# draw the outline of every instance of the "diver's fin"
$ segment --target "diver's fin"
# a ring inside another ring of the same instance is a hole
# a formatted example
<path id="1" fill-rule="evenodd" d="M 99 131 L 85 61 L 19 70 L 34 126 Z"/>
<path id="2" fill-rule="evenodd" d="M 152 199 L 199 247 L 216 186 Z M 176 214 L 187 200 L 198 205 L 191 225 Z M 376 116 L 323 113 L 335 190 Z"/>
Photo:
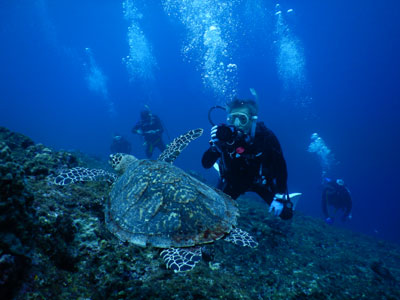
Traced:
<path id="1" fill-rule="evenodd" d="M 285 194 L 277 194 L 279 193 L 275 194 L 275 198 L 282 200 L 286 200 L 287 199 L 287 195 Z M 302 193 L 290 193 L 289 196 L 290 199 L 294 197 L 296 197 L 302 195 Z"/>
<path id="2" fill-rule="evenodd" d="M 295 210 L 295 208 L 297 204 L 299 199 L 298 198 L 294 199 L 294 198 L 299 196 L 303 194 L 301 193 L 290 193 L 289 195 L 289 199 L 290 199 L 293 205 L 292 209 Z M 287 195 L 285 194 L 275 194 L 274 198 L 282 200 L 287 200 Z"/>
<path id="3" fill-rule="evenodd" d="M 302 195 L 302 193 L 290 193 L 289 196 L 289 198 L 292 198 Z"/>
<path id="4" fill-rule="evenodd" d="M 297 197 L 302 195 L 302 193 L 290 193 L 289 195 L 289 199 L 290 197 L 292 204 L 293 202 L 293 208 L 292 208 L 294 211 L 298 202 L 299 198 L 300 197 Z"/>
<path id="5" fill-rule="evenodd" d="M 213 167 L 219 174 L 220 172 L 220 171 L 218 163 L 216 163 L 218 162 L 214 163 Z"/>

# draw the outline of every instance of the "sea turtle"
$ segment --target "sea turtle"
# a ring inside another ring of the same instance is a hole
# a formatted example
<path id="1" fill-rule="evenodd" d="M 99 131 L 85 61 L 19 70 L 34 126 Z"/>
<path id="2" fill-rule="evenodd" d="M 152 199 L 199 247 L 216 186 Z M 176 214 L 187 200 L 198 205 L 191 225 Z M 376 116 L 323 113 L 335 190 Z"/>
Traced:
<path id="1" fill-rule="evenodd" d="M 151 246 L 164 249 L 160 253 L 168 268 L 172 269 L 176 272 L 189 271 L 201 260 L 201 245 L 223 239 L 242 246 L 257 247 L 258 243 L 246 232 L 236 227 L 238 212 L 235 201 L 230 197 L 217 189 L 212 188 L 191 176 L 172 164 L 175 159 L 188 144 L 202 134 L 203 129 L 194 129 L 175 139 L 160 156 L 157 160 L 140 160 L 131 155 L 118 153 L 110 156 L 110 161 L 114 169 L 122 175 L 114 182 L 105 211 L 106 227 L 122 241 L 126 241 L 141 246 Z"/>
<path id="2" fill-rule="evenodd" d="M 76 182 L 91 181 L 106 181 L 112 183 L 116 180 L 117 176 L 114 174 L 101 169 L 92 169 L 81 167 L 76 167 L 66 170 L 57 175 L 52 181 L 54 183 L 58 185 L 66 185 L 71 184 Z"/>

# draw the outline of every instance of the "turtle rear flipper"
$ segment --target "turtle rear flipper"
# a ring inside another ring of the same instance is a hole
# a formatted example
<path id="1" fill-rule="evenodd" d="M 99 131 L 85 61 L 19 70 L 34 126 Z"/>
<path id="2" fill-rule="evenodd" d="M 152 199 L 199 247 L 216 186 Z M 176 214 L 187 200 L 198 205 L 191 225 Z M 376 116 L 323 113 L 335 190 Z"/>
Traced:
<path id="1" fill-rule="evenodd" d="M 61 173 L 54 178 L 53 183 L 57 185 L 66 185 L 71 184 L 76 182 L 91 181 L 106 181 L 111 183 L 115 181 L 116 175 L 106 171 L 99 169 L 91 169 L 80 167 L 76 167 L 71 169 L 62 171 Z"/>
<path id="2" fill-rule="evenodd" d="M 237 245 L 243 246 L 247 246 L 252 248 L 256 248 L 258 245 L 258 243 L 249 233 L 238 228 L 234 228 L 224 239 L 226 241 L 231 242 Z"/>
<path id="3" fill-rule="evenodd" d="M 160 155 L 157 160 L 167 162 L 172 164 L 177 157 L 187 146 L 190 142 L 196 139 L 201 136 L 203 132 L 203 128 L 199 128 L 197 129 L 191 130 L 184 134 L 174 139 L 168 146 Z"/>
<path id="4" fill-rule="evenodd" d="M 192 270 L 195 266 L 201 259 L 202 255 L 201 251 L 201 247 L 192 247 L 188 248 L 171 248 L 165 249 L 159 254 L 164 260 L 166 264 L 167 268 L 174 270 L 174 272 L 181 272 L 188 271 Z"/>

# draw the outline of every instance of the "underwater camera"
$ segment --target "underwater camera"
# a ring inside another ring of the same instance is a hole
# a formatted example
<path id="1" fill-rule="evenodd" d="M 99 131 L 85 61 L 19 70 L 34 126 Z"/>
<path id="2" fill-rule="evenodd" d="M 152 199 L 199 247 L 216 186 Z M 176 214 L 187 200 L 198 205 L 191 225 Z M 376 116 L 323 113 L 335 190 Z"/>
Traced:
<path id="1" fill-rule="evenodd" d="M 216 133 L 216 137 L 222 142 L 228 143 L 232 143 L 236 137 L 238 133 L 235 127 L 234 126 L 230 126 L 223 124 L 219 126 L 218 125 L 218 129 Z"/>

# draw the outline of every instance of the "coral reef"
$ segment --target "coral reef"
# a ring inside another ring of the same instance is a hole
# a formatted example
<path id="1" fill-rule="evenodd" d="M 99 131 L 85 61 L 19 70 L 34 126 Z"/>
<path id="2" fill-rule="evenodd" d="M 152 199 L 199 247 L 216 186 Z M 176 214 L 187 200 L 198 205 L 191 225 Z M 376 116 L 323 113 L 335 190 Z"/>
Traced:
<path id="1" fill-rule="evenodd" d="M 257 238 L 260 246 L 256 249 L 243 248 L 221 241 L 204 246 L 203 259 L 190 273 L 175 273 L 166 269 L 157 249 L 140 247 L 118 241 L 105 227 L 103 210 L 111 185 L 97 182 L 88 182 L 62 186 L 53 185 L 50 179 L 61 170 L 78 166 L 98 168 L 105 168 L 105 163 L 78 153 L 55 151 L 34 142 L 25 136 L 0 127 L 0 295 L 5 299 L 214 299 L 400 299 L 400 247 L 387 242 L 326 225 L 322 221 L 296 213 L 291 221 L 283 221 L 267 214 L 267 205 L 245 196 L 238 200 L 240 211 L 239 226 Z"/>

